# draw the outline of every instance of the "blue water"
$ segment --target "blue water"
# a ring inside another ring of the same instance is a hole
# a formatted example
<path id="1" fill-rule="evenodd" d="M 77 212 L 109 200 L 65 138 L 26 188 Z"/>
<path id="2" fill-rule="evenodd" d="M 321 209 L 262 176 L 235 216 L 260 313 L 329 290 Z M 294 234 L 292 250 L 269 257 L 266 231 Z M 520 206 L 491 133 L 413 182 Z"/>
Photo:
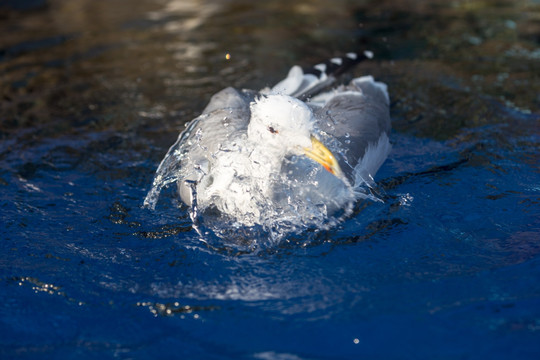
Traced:
<path id="1" fill-rule="evenodd" d="M 535 2 L 435 2 L 429 7 L 419 2 L 339 2 L 328 19 L 329 4 L 298 9 L 275 0 L 261 7 L 235 0 L 214 9 L 215 3 L 195 4 L 191 9 L 175 10 L 175 2 L 142 1 L 127 9 L 123 0 L 107 2 L 76 0 L 71 8 L 60 2 L 28 2 L 26 6 L 1 5 L 0 30 L 11 35 L 0 40 L 0 299 L 0 358 L 48 358 L 71 359 L 119 358 L 124 359 L 537 359 L 540 355 L 540 175 L 539 167 L 540 75 L 537 69 L 538 33 L 529 14 L 539 10 Z M 278 81 L 293 63 L 307 65 L 359 44 L 380 53 L 378 60 L 355 69 L 355 75 L 369 73 L 388 84 L 392 100 L 392 153 L 377 175 L 378 192 L 385 202 L 359 202 L 352 216 L 331 230 L 307 229 L 276 244 L 246 229 L 225 240 L 193 230 L 187 209 L 176 202 L 174 192 L 166 193 L 155 212 L 141 207 L 158 163 L 185 123 L 201 111 L 211 94 L 228 85 L 258 88 Z"/>

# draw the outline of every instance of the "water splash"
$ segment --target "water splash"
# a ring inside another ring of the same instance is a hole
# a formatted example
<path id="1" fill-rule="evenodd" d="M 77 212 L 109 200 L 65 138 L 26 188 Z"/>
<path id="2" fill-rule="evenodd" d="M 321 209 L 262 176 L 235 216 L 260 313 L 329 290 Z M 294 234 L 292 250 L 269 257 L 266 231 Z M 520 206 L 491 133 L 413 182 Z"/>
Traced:
<path id="1" fill-rule="evenodd" d="M 283 162 L 281 172 L 270 179 L 260 179 L 255 176 L 249 176 L 249 170 L 244 174 L 232 174 L 235 185 L 239 186 L 238 192 L 248 196 L 256 208 L 236 218 L 219 212 L 215 206 L 200 207 L 199 196 L 212 197 L 212 194 L 197 194 L 198 183 L 214 181 L 208 174 L 208 157 L 214 159 L 225 156 L 241 157 L 235 154 L 249 153 L 253 151 L 245 138 L 239 138 L 231 144 L 218 144 L 216 152 L 210 153 L 201 143 L 205 135 L 200 128 L 192 134 L 195 124 L 206 117 L 202 115 L 191 123 L 171 147 L 159 166 L 151 188 L 144 201 L 144 206 L 155 210 L 161 191 L 171 184 L 186 183 L 190 193 L 191 202 L 187 207 L 194 228 L 204 241 L 211 245 L 211 234 L 219 239 L 236 239 L 235 242 L 244 245 L 249 243 L 249 247 L 260 246 L 254 243 L 254 239 L 267 239 L 268 244 L 276 244 L 293 234 L 302 233 L 309 229 L 327 230 L 333 228 L 352 213 L 354 204 L 358 200 L 382 201 L 382 197 L 375 190 L 375 184 L 371 175 L 365 172 L 366 165 L 360 161 L 353 170 L 354 185 L 349 184 L 346 179 L 339 179 L 318 166 L 313 166 L 313 161 L 302 156 L 287 157 Z M 345 164 L 349 164 L 346 151 L 347 146 L 337 139 L 321 133 L 332 152 L 340 154 Z M 203 160 L 193 161 L 189 154 L 194 148 L 199 148 L 206 154 Z M 377 151 L 379 143 L 372 148 Z M 197 174 L 197 179 L 193 178 L 193 173 Z M 212 186 L 205 185 L 207 190 Z M 229 206 L 226 202 L 223 206 Z"/>

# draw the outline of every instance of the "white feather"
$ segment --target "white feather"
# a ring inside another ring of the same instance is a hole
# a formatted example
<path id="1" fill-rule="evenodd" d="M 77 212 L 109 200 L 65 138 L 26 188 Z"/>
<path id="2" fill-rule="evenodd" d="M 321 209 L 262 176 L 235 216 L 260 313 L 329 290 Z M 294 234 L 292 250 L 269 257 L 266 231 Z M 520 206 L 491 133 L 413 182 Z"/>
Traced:
<path id="1" fill-rule="evenodd" d="M 391 145 L 387 134 L 383 132 L 380 137 L 377 143 L 370 143 L 367 148 L 363 157 L 354 168 L 354 188 L 359 187 L 365 184 L 371 186 L 374 182 L 373 178 L 374 176 L 386 159 L 391 150 Z"/>

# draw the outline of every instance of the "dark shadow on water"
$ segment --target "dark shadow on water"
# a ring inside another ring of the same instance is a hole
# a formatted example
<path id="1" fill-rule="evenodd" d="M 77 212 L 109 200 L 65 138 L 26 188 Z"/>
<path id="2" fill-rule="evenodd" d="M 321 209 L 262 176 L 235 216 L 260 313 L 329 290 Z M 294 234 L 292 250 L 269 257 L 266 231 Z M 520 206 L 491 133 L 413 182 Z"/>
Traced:
<path id="1" fill-rule="evenodd" d="M 46 9 L 48 1 L 46 0 L 0 0 L 0 11 L 3 10 L 29 11 L 43 10 Z M 0 14 L 1 16 L 1 11 Z"/>

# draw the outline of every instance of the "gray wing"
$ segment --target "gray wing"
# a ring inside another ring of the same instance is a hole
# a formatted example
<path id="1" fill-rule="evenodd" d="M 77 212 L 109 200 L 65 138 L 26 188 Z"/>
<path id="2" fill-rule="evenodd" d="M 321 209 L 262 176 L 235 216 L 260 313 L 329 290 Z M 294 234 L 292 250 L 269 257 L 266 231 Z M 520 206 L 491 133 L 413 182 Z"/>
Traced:
<path id="1" fill-rule="evenodd" d="M 180 137 L 179 141 L 187 143 L 191 142 L 194 146 L 189 147 L 190 156 L 192 161 L 196 161 L 218 151 L 223 142 L 234 136 L 240 132 L 246 131 L 250 118 L 250 113 L 249 104 L 253 99 L 255 93 L 250 91 L 239 91 L 231 87 L 229 87 L 213 95 L 209 103 L 203 111 L 201 115 L 189 124 Z"/>
<path id="2" fill-rule="evenodd" d="M 355 79 L 347 86 L 341 88 L 333 94 L 321 94 L 322 99 L 327 97 L 323 106 L 314 111 L 320 129 L 338 140 L 344 153 L 340 161 L 343 170 L 350 179 L 356 181 L 358 175 L 367 178 L 374 175 L 387 156 L 390 149 L 388 135 L 391 129 L 388 95 L 384 84 L 375 82 L 369 77 Z M 358 168 L 358 164 L 363 165 L 363 169 Z"/>
<path id="3" fill-rule="evenodd" d="M 192 190 L 189 182 L 198 181 L 209 170 L 212 160 L 212 155 L 219 151 L 222 143 L 246 131 L 250 116 L 249 104 L 254 99 L 256 92 L 246 90 L 242 91 L 229 87 L 214 95 L 200 116 L 191 121 L 168 151 L 158 168 L 155 175 L 152 188 L 145 198 L 144 205 L 149 207 L 154 208 L 163 187 L 177 181 L 181 199 L 187 204 L 191 206 L 192 198 Z"/>

